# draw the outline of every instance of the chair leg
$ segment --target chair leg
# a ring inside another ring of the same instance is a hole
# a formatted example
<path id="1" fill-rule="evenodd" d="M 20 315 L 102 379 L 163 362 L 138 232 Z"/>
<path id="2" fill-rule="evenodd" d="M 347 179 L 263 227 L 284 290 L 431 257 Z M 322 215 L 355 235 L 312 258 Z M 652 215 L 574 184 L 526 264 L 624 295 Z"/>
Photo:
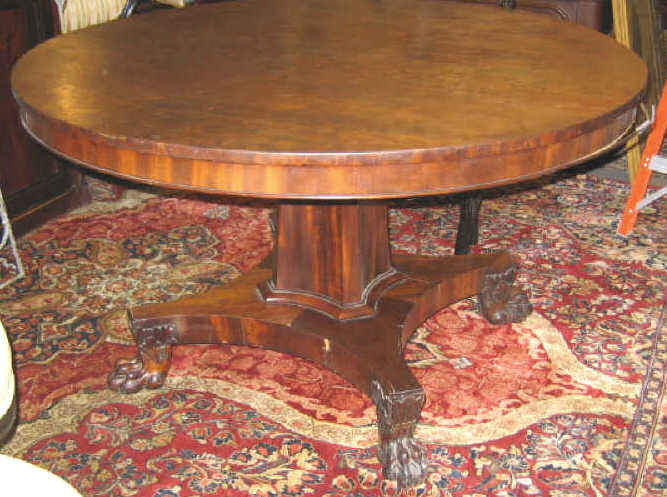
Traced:
<path id="1" fill-rule="evenodd" d="M 132 14 L 137 6 L 141 0 L 127 0 L 124 7 L 123 8 L 119 17 L 120 18 L 122 19 L 127 18 Z"/>
<path id="2" fill-rule="evenodd" d="M 460 208 L 460 214 L 455 249 L 455 254 L 460 255 L 466 254 L 470 252 L 470 247 L 478 243 L 479 235 L 479 214 L 482 198 L 481 194 L 475 193 L 471 193 L 463 198 Z"/>

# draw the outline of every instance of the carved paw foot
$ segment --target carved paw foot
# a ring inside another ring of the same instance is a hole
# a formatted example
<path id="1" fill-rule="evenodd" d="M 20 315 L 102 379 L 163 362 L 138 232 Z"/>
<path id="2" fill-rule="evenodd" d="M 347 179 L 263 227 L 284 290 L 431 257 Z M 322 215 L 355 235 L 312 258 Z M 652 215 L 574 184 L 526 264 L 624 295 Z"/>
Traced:
<path id="1" fill-rule="evenodd" d="M 412 437 L 424 403 L 424 394 L 421 388 L 387 393 L 384 386 L 375 379 L 371 384 L 370 394 L 377 407 L 380 443 L 378 449 L 378 458 L 382 465 L 385 478 L 397 481 L 399 489 L 416 486 L 423 481 L 426 472 L 427 462 L 425 451 Z"/>
<path id="2" fill-rule="evenodd" d="M 111 389 L 125 393 L 131 393 L 136 392 L 145 386 L 149 388 L 157 388 L 163 385 L 171 360 L 171 345 L 178 343 L 178 334 L 174 324 L 166 323 L 149 326 L 139 326 L 133 330 L 137 341 L 138 356 L 132 360 L 118 364 L 114 371 L 109 375 L 108 382 Z"/>
<path id="3" fill-rule="evenodd" d="M 494 324 L 503 324 L 511 322 L 522 322 L 532 311 L 532 307 L 525 292 L 521 289 L 513 286 L 519 267 L 513 262 L 503 270 L 499 271 L 487 270 L 483 278 L 481 291 L 479 295 L 479 300 L 482 313 L 488 321 Z"/>
<path id="4" fill-rule="evenodd" d="M 386 441 L 381 443 L 378 449 L 378 457 L 383 467 L 383 471 L 385 478 L 392 480 L 396 480 L 399 489 L 413 487 L 421 483 L 424 479 L 427 462 L 425 451 L 412 437 L 402 437 L 397 439 Z"/>
<path id="5" fill-rule="evenodd" d="M 111 389 L 123 393 L 133 393 L 141 390 L 144 386 L 150 388 L 160 388 L 164 383 L 167 372 L 152 372 L 144 369 L 143 361 L 138 357 L 129 361 L 120 363 L 116 367 L 112 373 L 108 376 L 108 384 Z"/>
<path id="6" fill-rule="evenodd" d="M 533 310 L 532 305 L 529 301 L 527 296 L 521 289 L 514 289 L 514 290 L 502 307 L 495 309 L 486 316 L 489 321 L 494 324 L 503 324 L 511 322 L 522 322 Z"/>

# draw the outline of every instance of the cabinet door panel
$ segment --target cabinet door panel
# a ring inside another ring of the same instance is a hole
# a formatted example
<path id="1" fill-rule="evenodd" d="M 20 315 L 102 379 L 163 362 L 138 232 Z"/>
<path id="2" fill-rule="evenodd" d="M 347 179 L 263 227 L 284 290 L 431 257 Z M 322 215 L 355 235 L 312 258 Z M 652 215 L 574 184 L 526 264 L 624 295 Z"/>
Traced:
<path id="1" fill-rule="evenodd" d="M 51 5 L 48 0 L 0 0 L 0 185 L 16 232 L 20 233 L 63 211 L 81 200 L 80 175 L 72 166 L 54 156 L 29 137 L 20 124 L 17 105 L 11 93 L 10 82 L 11 68 L 21 55 L 40 42 L 54 35 L 54 29 Z"/>
<path id="2" fill-rule="evenodd" d="M 60 173 L 63 168 L 61 164 L 41 147 L 32 141 L 22 128 L 19 122 L 17 106 L 11 94 L 9 79 L 11 65 L 30 47 L 26 12 L 16 9 L 0 11 L 0 32 L 2 32 L 2 60 L 0 68 L 0 108 L 3 130 L 0 140 L 0 185 L 5 196 L 9 199 L 15 194 L 31 186 L 37 181 L 44 180 Z"/>

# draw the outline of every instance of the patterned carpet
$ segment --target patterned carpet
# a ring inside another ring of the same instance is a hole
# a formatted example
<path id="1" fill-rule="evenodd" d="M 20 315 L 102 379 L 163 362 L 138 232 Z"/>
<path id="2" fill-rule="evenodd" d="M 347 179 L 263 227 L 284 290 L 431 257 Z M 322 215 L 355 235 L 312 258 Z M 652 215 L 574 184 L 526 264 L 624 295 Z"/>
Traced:
<path id="1" fill-rule="evenodd" d="M 259 263 L 272 249 L 268 210 L 242 203 L 227 204 L 127 189 L 119 200 L 98 201 L 47 224 L 18 241 L 27 276 L 0 292 L 0 315 L 13 344 L 20 397 L 20 426 L 2 452 L 36 463 L 64 477 L 86 496 L 357 496 L 398 495 L 395 483 L 383 480 L 375 454 L 375 410 L 370 400 L 343 379 L 309 362 L 275 352 L 235 346 L 178 346 L 166 387 L 125 396 L 106 389 L 106 378 L 116 361 L 135 353 L 124 308 L 141 303 L 163 301 L 202 291 L 217 282 L 229 280 Z M 406 352 L 411 365 L 428 398 L 417 433 L 429 456 L 428 480 L 405 494 L 417 496 L 547 496 L 551 497 L 661 495 L 667 491 L 667 409 L 664 398 L 667 333 L 661 323 L 667 277 L 667 202 L 659 201 L 641 215 L 635 232 L 627 239 L 614 234 L 629 189 L 623 183 L 583 175 L 564 177 L 554 183 L 490 194 L 483 204 L 480 250 L 511 249 L 521 261 L 521 282 L 528 290 L 536 311 L 522 324 L 492 326 L 480 317 L 473 298 L 438 312 L 415 333 Z M 459 210 L 445 198 L 397 205 L 390 213 L 392 245 L 396 252 L 450 254 Z"/>

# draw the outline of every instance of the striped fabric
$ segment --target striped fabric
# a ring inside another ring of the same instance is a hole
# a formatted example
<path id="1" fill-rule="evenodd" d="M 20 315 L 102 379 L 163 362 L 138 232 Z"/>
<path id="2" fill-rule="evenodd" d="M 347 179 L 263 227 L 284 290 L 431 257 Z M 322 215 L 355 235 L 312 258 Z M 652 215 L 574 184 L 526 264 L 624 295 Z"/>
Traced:
<path id="1" fill-rule="evenodd" d="M 102 23 L 118 18 L 127 0 L 68 0 L 64 1 L 56 0 L 60 18 L 61 32 L 65 33 L 86 27 L 90 25 Z"/>
<path id="2" fill-rule="evenodd" d="M 102 23 L 118 18 L 128 0 L 54 0 L 58 7 L 62 34 L 71 31 L 86 27 L 90 25 Z M 188 4 L 188 0 L 156 0 L 156 1 L 179 8 L 183 8 Z"/>

